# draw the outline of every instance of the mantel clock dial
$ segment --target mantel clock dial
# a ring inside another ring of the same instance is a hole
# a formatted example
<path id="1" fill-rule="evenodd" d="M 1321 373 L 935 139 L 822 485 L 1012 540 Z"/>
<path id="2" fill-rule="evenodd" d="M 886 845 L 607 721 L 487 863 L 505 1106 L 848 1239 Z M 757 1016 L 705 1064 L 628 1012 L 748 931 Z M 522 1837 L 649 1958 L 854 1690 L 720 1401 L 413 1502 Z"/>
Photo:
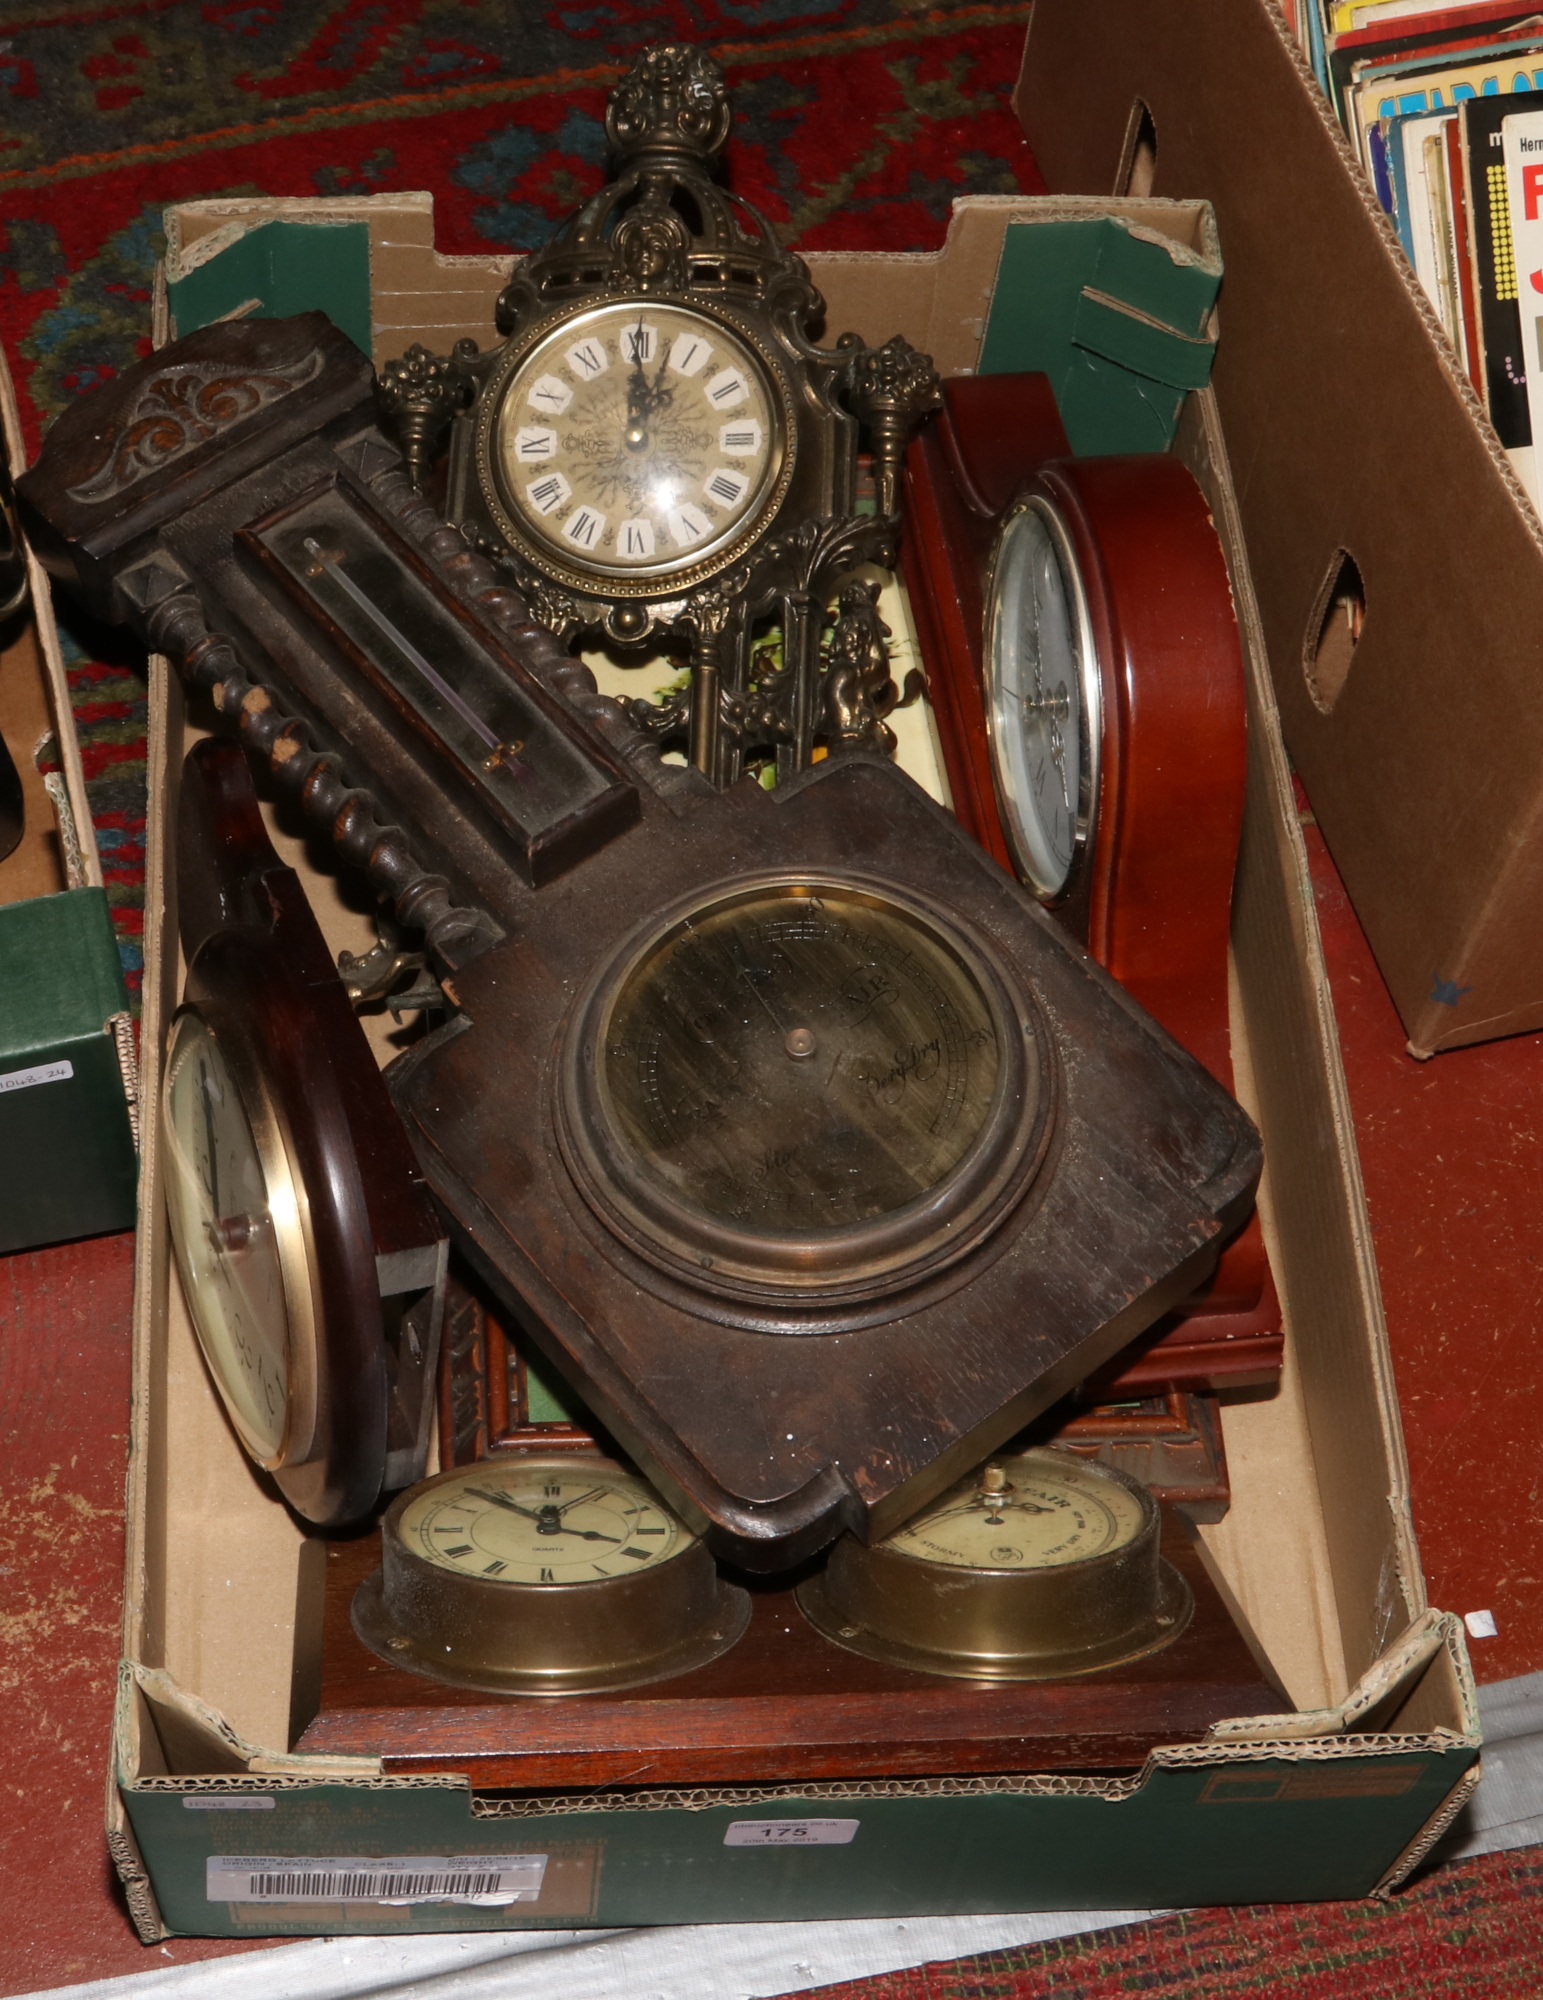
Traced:
<path id="1" fill-rule="evenodd" d="M 1002 1681 L 1052 1679 L 1101 1670 L 1161 1650 L 1181 1635 L 1194 1609 L 1189 1587 L 1159 1553 L 1160 1510 L 1148 1490 L 1124 1473 L 1049 1446 L 1002 1458 L 950 1489 L 910 1522 L 871 1548 L 845 1537 L 833 1550 L 825 1568 L 798 1588 L 799 1606 L 819 1631 L 850 1650 L 894 1664 L 961 1678 Z"/>
<path id="2" fill-rule="evenodd" d="M 1007 839 L 1021 879 L 1047 903 L 1062 897 L 1096 830 L 1103 720 L 1103 690 L 1087 594 L 1067 520 L 1047 495 L 1035 493 L 1016 502 L 1004 522 L 994 554 L 989 588 L 986 638 L 988 729 Z"/>
<path id="3" fill-rule="evenodd" d="M 676 651 L 691 661 L 692 687 L 685 737 L 694 763 L 719 785 L 736 779 L 747 753 L 773 753 L 783 776 L 808 766 L 817 741 L 849 727 L 822 663 L 822 630 L 840 585 L 869 560 L 892 565 L 898 540 L 898 471 L 906 437 L 938 399 L 931 363 L 897 337 L 874 349 L 850 334 L 830 348 L 812 341 L 825 309 L 802 261 L 782 247 L 764 217 L 713 180 L 731 117 L 722 72 L 706 52 L 668 44 L 642 54 L 611 98 L 606 115 L 616 177 L 517 268 L 496 310 L 504 345 L 484 354 L 465 341 L 446 359 L 417 348 L 382 370 L 381 402 L 420 481 L 449 430 L 448 519 L 505 564 L 539 618 L 566 642 L 587 634 L 616 646 Z M 877 513 L 857 510 L 858 425 L 872 441 Z M 769 622 L 780 629 L 781 662 L 773 675 L 752 664 Z M 683 718 L 639 704 L 638 715 L 665 733 Z"/>
<path id="4" fill-rule="evenodd" d="M 352 1607 L 355 1632 L 382 1659 L 455 1686 L 512 1694 L 559 1695 L 622 1689 L 682 1674 L 719 1656 L 741 1635 L 750 1617 L 747 1592 L 721 1581 L 706 1547 L 639 1476 L 605 1458 L 567 1453 L 521 1455 L 454 1468 L 399 1496 L 383 1520 L 383 1566 L 362 1584 Z"/>

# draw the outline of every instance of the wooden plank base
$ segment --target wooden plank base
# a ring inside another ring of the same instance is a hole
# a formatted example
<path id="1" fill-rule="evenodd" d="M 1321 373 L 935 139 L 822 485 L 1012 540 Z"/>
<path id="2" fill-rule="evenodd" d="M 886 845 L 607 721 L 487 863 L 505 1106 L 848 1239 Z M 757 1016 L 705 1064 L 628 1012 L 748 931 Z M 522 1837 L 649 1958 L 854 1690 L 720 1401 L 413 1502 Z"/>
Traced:
<path id="1" fill-rule="evenodd" d="M 571 1790 L 1069 1770 L 1104 1772 L 1137 1768 L 1155 1745 L 1197 1740 L 1222 1717 L 1280 1711 L 1284 1698 L 1261 1672 L 1181 1525 L 1168 1519 L 1163 1550 L 1195 1591 L 1196 1616 L 1172 1647 L 1132 1664 L 1065 1681 L 987 1685 L 890 1667 L 848 1653 L 817 1634 L 795 1607 L 792 1578 L 745 1579 L 755 1606 L 746 1635 L 718 1661 L 668 1682 L 617 1694 L 545 1699 L 494 1696 L 452 1689 L 379 1661 L 353 1634 L 349 1613 L 354 1590 L 379 1561 L 378 1537 L 329 1544 L 320 1708 L 294 1747 L 305 1752 L 381 1755 L 388 1773 L 461 1772 L 480 1790 Z"/>

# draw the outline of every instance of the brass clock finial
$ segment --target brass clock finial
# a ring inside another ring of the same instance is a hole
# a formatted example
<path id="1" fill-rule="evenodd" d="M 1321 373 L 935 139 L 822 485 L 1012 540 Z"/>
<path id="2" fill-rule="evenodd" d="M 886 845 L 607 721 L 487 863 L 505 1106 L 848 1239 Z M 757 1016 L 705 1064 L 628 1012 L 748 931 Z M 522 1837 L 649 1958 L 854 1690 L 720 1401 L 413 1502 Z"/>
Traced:
<path id="1" fill-rule="evenodd" d="M 723 71 L 705 50 L 673 43 L 650 47 L 637 58 L 610 98 L 606 114 L 606 132 L 622 166 L 647 153 L 686 153 L 711 162 L 724 145 L 731 126 L 731 112 Z"/>

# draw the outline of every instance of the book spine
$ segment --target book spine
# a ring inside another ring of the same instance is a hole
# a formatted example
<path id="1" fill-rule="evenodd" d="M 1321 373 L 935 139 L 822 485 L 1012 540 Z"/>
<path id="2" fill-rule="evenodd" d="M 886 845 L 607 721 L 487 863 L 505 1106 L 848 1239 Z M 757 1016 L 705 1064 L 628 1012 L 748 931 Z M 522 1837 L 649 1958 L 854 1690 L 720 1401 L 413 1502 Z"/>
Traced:
<path id="1" fill-rule="evenodd" d="M 1445 127 L 1448 184 L 1454 243 L 1454 280 L 1459 301 L 1464 365 L 1478 394 L 1483 397 L 1481 353 L 1471 254 L 1461 127 L 1461 121 L 1454 117 Z"/>
<path id="2" fill-rule="evenodd" d="M 1466 106 L 1462 115 L 1470 251 L 1483 360 L 1483 394 L 1493 426 L 1502 444 L 1509 449 L 1532 444 L 1514 257 L 1511 238 L 1502 137 L 1498 124 L 1491 129 L 1469 119 Z"/>
<path id="3" fill-rule="evenodd" d="M 1327 56 L 1325 12 L 1331 0 L 1303 0 L 1307 18 L 1308 36 L 1307 53 L 1316 78 L 1326 95 L 1332 96 Z"/>

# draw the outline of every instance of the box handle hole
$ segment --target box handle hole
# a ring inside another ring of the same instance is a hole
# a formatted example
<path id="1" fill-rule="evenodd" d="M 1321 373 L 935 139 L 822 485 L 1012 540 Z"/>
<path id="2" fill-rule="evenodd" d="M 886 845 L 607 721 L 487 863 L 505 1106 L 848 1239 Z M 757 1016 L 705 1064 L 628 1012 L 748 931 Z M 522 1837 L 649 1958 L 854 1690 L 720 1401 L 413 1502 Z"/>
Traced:
<path id="1" fill-rule="evenodd" d="M 1151 196 L 1154 188 L 1157 162 L 1157 137 L 1155 123 L 1147 104 L 1138 97 L 1133 102 L 1114 193 L 1118 196 L 1141 198 Z"/>
<path id="2" fill-rule="evenodd" d="M 1336 550 L 1309 618 L 1304 651 L 1304 671 L 1308 689 L 1315 706 L 1325 715 L 1332 712 L 1343 690 L 1366 616 L 1365 588 L 1359 566 L 1348 550 Z"/>

